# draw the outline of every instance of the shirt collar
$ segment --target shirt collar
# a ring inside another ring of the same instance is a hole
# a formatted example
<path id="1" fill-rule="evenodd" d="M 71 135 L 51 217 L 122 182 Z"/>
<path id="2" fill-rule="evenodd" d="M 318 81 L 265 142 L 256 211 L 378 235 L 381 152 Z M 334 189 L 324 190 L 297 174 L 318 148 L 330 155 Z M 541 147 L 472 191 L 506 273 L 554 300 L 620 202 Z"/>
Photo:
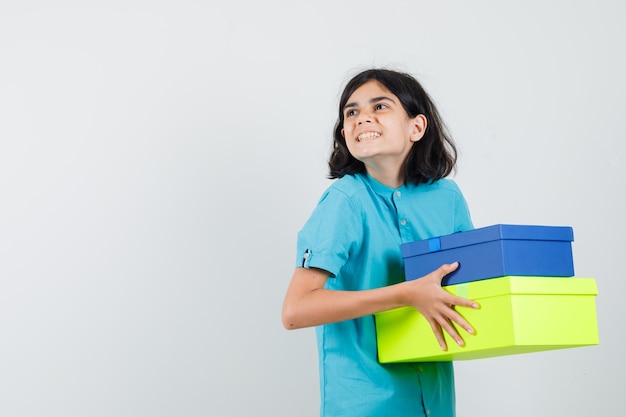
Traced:
<path id="1" fill-rule="evenodd" d="M 379 182 L 368 173 L 366 172 L 362 175 L 364 175 L 366 181 L 372 188 L 376 193 L 384 197 L 388 198 L 392 196 L 394 192 L 399 190 L 401 191 L 406 189 L 406 185 L 402 185 L 396 188 L 390 187 Z"/>

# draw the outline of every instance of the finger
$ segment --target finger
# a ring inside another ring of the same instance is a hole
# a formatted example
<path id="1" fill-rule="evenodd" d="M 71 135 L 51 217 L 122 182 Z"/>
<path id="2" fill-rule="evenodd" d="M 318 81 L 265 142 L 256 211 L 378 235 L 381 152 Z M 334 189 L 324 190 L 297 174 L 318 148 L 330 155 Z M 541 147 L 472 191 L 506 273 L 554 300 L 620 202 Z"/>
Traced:
<path id="1" fill-rule="evenodd" d="M 475 301 L 457 296 L 450 296 L 450 297 L 446 299 L 446 303 L 451 305 L 467 307 L 475 309 L 479 309 L 479 304 Z"/>
<path id="2" fill-rule="evenodd" d="M 471 325 L 465 319 L 462 315 L 457 312 L 454 308 L 450 308 L 450 312 L 447 312 L 447 317 L 449 321 L 456 323 L 459 327 L 463 328 L 466 332 L 473 335 L 475 331 Z"/>
<path id="3" fill-rule="evenodd" d="M 453 262 L 453 263 L 441 265 L 436 271 L 441 277 L 442 278 L 449 274 L 453 272 L 458 268 L 459 264 L 458 262 Z"/>
<path id="4" fill-rule="evenodd" d="M 461 297 L 451 296 L 446 299 L 447 307 L 443 310 L 441 310 L 441 314 L 448 319 L 454 322 L 470 334 L 474 334 L 475 332 L 473 328 L 458 311 L 455 310 L 454 306 L 461 306 L 473 308 L 477 308 L 480 306 L 476 302 Z"/>
<path id="5" fill-rule="evenodd" d="M 437 321 L 436 321 L 432 319 L 428 319 L 429 323 L 438 343 L 442 350 L 442 351 L 446 351 L 447 349 L 447 345 L 441 328 Z"/>
<path id="6" fill-rule="evenodd" d="M 459 346 L 464 346 L 464 341 L 457 331 L 455 327 L 452 325 L 451 321 L 446 318 L 443 318 L 438 321 L 440 326 L 446 331 Z"/>

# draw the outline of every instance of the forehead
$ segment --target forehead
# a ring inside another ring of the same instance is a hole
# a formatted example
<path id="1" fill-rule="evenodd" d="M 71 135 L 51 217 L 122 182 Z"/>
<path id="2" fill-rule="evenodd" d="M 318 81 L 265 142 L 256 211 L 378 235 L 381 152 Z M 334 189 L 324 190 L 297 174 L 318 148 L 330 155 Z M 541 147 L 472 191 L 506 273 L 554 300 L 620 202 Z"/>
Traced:
<path id="1" fill-rule="evenodd" d="M 361 102 L 366 102 L 373 98 L 378 98 L 385 97 L 389 98 L 393 100 L 397 100 L 397 97 L 386 88 L 383 84 L 376 80 L 369 80 L 357 88 L 349 97 L 346 104 L 347 105 L 351 103 L 362 104 Z"/>

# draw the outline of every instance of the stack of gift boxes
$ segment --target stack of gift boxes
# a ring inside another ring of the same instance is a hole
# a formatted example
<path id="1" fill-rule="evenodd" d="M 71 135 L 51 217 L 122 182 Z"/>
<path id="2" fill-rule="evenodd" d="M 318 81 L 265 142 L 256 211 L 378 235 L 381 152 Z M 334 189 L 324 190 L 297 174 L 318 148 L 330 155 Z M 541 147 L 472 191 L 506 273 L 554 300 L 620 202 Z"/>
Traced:
<path id="1" fill-rule="evenodd" d="M 427 320 L 412 307 L 404 307 L 379 313 L 375 315 L 379 359 L 380 363 L 465 360 L 584 346 L 598 345 L 598 335 L 595 299 L 597 289 L 595 279 L 574 277 L 572 250 L 573 232 L 572 227 L 508 225 L 500 224 L 406 244 L 401 247 L 407 280 L 418 279 L 446 263 L 459 262 L 459 269 L 443 278 L 442 285 L 450 293 L 476 301 L 480 307 L 475 309 L 458 306 L 454 308 L 475 328 L 475 334 L 471 335 L 456 327 L 465 342 L 461 347 L 446 334 L 447 351 L 441 349 Z"/>

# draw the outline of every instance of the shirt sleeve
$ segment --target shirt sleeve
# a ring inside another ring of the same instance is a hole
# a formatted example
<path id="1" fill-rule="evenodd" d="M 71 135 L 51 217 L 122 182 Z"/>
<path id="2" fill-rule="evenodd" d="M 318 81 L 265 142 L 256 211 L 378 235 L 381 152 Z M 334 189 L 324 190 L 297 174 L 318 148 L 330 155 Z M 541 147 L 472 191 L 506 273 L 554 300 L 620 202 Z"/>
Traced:
<path id="1" fill-rule="evenodd" d="M 341 269 L 348 261 L 350 254 L 361 239 L 358 238 L 363 235 L 361 216 L 357 210 L 354 203 L 347 194 L 335 188 L 331 188 L 324 193 L 310 217 L 298 234 L 296 262 L 296 267 L 317 268 L 327 271 L 332 278 L 336 277 Z"/>
<path id="2" fill-rule="evenodd" d="M 455 231 L 466 231 L 474 229 L 473 223 L 471 219 L 469 208 L 465 199 L 460 189 L 456 183 L 452 181 L 452 183 L 457 190 L 455 204 L 454 203 L 455 210 L 454 214 L 455 222 Z"/>

